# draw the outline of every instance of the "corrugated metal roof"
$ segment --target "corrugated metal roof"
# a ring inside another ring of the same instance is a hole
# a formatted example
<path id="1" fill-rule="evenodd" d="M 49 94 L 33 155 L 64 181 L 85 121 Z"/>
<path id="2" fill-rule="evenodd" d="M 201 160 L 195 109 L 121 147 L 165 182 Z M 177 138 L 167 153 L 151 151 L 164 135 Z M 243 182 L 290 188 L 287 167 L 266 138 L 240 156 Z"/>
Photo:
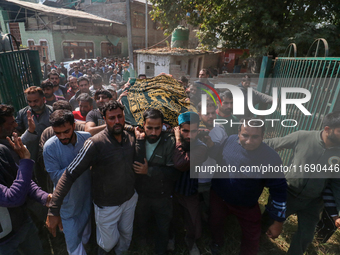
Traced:
<path id="1" fill-rule="evenodd" d="M 16 0 L 1 0 L 1 1 L 10 3 L 15 4 L 28 9 L 42 13 L 46 14 L 59 15 L 67 16 L 76 18 L 85 19 L 101 22 L 112 23 L 123 25 L 123 23 L 122 23 L 104 18 L 99 17 L 95 15 L 82 11 L 63 8 L 60 8 L 52 7 L 40 4 L 22 1 Z"/>

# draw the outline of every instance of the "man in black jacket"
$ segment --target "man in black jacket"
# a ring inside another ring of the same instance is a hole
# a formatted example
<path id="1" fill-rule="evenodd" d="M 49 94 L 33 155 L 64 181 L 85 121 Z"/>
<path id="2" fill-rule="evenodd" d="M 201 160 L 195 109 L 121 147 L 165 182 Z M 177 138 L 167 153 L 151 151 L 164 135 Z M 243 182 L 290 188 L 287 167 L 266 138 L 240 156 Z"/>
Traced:
<path id="1" fill-rule="evenodd" d="M 139 195 L 136 211 L 136 221 L 141 237 L 141 242 L 145 242 L 145 238 L 148 227 L 148 220 L 153 214 L 157 224 L 157 228 L 155 244 L 155 254 L 166 254 L 169 237 L 169 227 L 172 216 L 172 195 L 175 182 L 179 176 L 180 172 L 173 167 L 173 162 L 172 157 L 175 146 L 175 138 L 171 133 L 162 132 L 163 120 L 164 118 L 162 112 L 156 109 L 150 108 L 144 112 L 143 116 L 144 120 L 144 133 L 137 135 L 136 145 L 137 153 L 144 156 L 147 160 L 148 168 L 144 168 L 142 172 L 143 166 L 141 163 L 135 163 L 136 173 L 137 173 L 136 182 L 136 189 Z"/>
<path id="2" fill-rule="evenodd" d="M 78 154 L 62 175 L 58 183 L 54 192 L 54 197 L 46 223 L 51 233 L 55 235 L 56 227 L 60 220 L 60 208 L 64 198 L 69 191 L 74 181 L 92 165 L 92 192 L 97 230 L 97 243 L 101 247 L 98 254 L 107 254 L 114 246 L 116 254 L 121 254 L 128 250 L 131 241 L 135 208 L 137 202 L 138 196 L 134 189 L 135 179 L 135 175 L 133 165 L 135 158 L 135 137 L 123 129 L 125 121 L 124 112 L 124 106 L 115 101 L 111 101 L 103 107 L 103 114 L 107 127 L 102 131 L 87 140 Z M 141 164 L 142 171 L 148 164 Z"/>

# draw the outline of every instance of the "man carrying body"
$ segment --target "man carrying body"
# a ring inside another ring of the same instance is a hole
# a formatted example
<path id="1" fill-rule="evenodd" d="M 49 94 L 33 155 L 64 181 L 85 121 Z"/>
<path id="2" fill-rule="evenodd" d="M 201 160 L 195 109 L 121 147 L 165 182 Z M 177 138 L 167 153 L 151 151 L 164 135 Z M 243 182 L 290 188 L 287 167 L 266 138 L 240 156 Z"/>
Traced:
<path id="1" fill-rule="evenodd" d="M 239 122 L 238 121 L 238 119 L 232 114 L 233 112 L 233 100 L 232 93 L 228 90 L 227 90 L 220 94 L 221 102 L 222 100 L 222 105 L 218 103 L 218 108 L 216 111 L 216 119 L 220 119 L 219 121 L 215 121 L 215 124 L 220 124 L 224 127 L 226 132 L 228 136 L 235 134 L 238 134 L 238 126 L 235 124 L 231 125 L 231 123 Z"/>
<path id="2" fill-rule="evenodd" d="M 180 178 L 176 183 L 174 196 L 179 204 L 182 206 L 185 212 L 184 217 L 186 233 L 185 241 L 191 255 L 195 255 L 200 254 L 199 250 L 195 242 L 201 235 L 201 220 L 199 207 L 198 184 L 198 180 L 190 178 L 190 167 L 198 165 L 199 167 L 207 158 L 207 148 L 205 144 L 197 138 L 199 123 L 199 115 L 193 112 L 187 112 L 179 115 L 178 119 L 179 127 L 175 128 L 176 145 L 173 160 L 175 168 L 183 172 Z"/>
<path id="3" fill-rule="evenodd" d="M 105 90 L 99 90 L 95 92 L 94 98 L 99 109 L 94 109 L 95 110 L 92 110 L 87 114 L 85 127 L 85 131 L 91 133 L 92 137 L 93 136 L 106 128 L 105 120 L 104 119 L 101 113 L 100 108 L 104 106 L 105 104 L 111 100 L 112 100 L 112 95 L 109 91 Z"/>
<path id="4" fill-rule="evenodd" d="M 86 254 L 83 244 L 88 242 L 91 232 L 90 222 L 91 202 L 91 194 L 90 190 L 91 182 L 91 176 L 90 169 L 87 169 L 73 184 L 69 192 L 64 200 L 60 210 L 60 214 L 68 252 L 69 254 L 80 255 Z M 50 176 L 55 187 L 61 176 L 65 171 L 67 167 L 77 155 L 79 151 L 83 146 L 85 141 L 92 136 L 88 132 L 75 131 L 74 117 L 71 111 L 65 110 L 57 110 L 50 115 L 50 122 L 54 132 L 56 135 L 49 139 L 44 146 L 43 156 L 46 169 Z"/>
<path id="5" fill-rule="evenodd" d="M 261 175 L 261 173 L 243 172 L 244 167 L 265 165 L 276 166 L 281 166 L 282 162 L 278 154 L 268 146 L 262 142 L 264 133 L 264 126 L 261 127 L 261 122 L 255 120 L 245 119 L 242 125 L 239 126 L 239 131 L 238 135 L 229 136 L 226 141 L 222 143 L 223 147 L 216 145 L 211 150 L 209 155 L 215 159 L 219 165 L 235 167 L 235 172 L 221 173 L 212 180 L 212 184 L 210 196 L 210 207 L 211 211 L 210 220 L 210 225 L 213 242 L 211 249 L 213 254 L 219 254 L 221 245 L 223 245 L 224 237 L 224 221 L 228 215 L 233 214 L 237 217 L 242 230 L 241 250 L 239 255 L 248 255 L 257 254 L 259 248 L 261 229 L 261 212 L 259 207 L 258 200 L 262 192 L 264 187 L 268 187 L 271 198 L 271 203 L 267 205 L 266 210 L 269 215 L 270 219 L 269 227 L 267 231 L 267 235 L 274 239 L 279 236 L 282 230 L 282 226 L 285 219 L 286 191 L 287 184 L 282 173 L 274 177 Z M 212 147 L 210 141 L 207 146 Z"/>
<path id="6" fill-rule="evenodd" d="M 56 96 L 53 91 L 54 91 L 53 88 L 54 87 L 52 83 L 48 80 L 46 80 L 41 83 L 41 87 L 44 93 L 46 99 L 45 104 L 51 106 L 52 106 L 54 102 L 61 100 L 65 100 L 65 98 L 61 96 Z"/>
<path id="7" fill-rule="evenodd" d="M 163 120 L 163 116 L 162 112 L 156 109 L 150 108 L 144 112 L 143 116 L 144 120 L 144 133 L 140 134 L 136 137 L 136 148 L 144 155 L 148 162 L 148 167 L 144 172 L 137 169 L 136 184 L 136 190 L 139 196 L 136 212 L 136 223 L 143 241 L 145 243 L 148 227 L 148 221 L 153 214 L 155 217 L 157 228 L 155 244 L 155 254 L 166 254 L 169 237 L 169 228 L 172 217 L 172 195 L 175 182 L 179 176 L 180 172 L 173 167 L 173 162 L 172 158 L 175 146 L 175 137 L 169 133 L 162 132 Z M 139 162 L 135 164 L 141 165 Z"/>
<path id="8" fill-rule="evenodd" d="M 239 119 L 244 118 L 249 118 L 253 116 L 253 115 L 250 111 L 247 104 L 248 100 L 248 88 L 250 88 L 251 78 L 247 75 L 245 75 L 242 79 L 242 81 L 238 86 L 241 90 L 244 96 L 244 115 L 239 116 L 235 116 L 239 118 Z M 252 94 L 253 106 L 255 107 L 257 104 L 262 103 L 267 104 L 271 104 L 273 99 L 271 96 L 265 94 L 253 89 L 251 89 Z"/>
<path id="9" fill-rule="evenodd" d="M 135 152 L 135 139 L 133 135 L 123 130 L 125 121 L 124 112 L 124 106 L 115 101 L 111 101 L 103 107 L 103 113 L 107 127 L 95 136 L 88 139 L 76 157 L 68 167 L 61 177 L 54 192 L 54 196 L 47 221 L 49 229 L 52 233 L 55 233 L 57 224 L 59 223 L 60 208 L 74 181 L 91 166 L 92 180 L 92 191 L 97 229 L 97 242 L 101 249 L 99 254 L 103 254 L 110 251 L 114 246 L 116 254 L 120 255 L 129 248 L 132 236 L 134 213 L 138 196 L 134 189 L 135 175 L 133 167 Z"/>
<path id="10" fill-rule="evenodd" d="M 292 158 L 291 165 L 297 169 L 292 171 L 285 173 L 288 185 L 287 210 L 287 216 L 296 213 L 298 218 L 298 229 L 292 239 L 288 253 L 292 255 L 302 255 L 314 238 L 315 227 L 320 219 L 323 208 L 323 204 L 322 193 L 328 184 L 329 184 L 334 196 L 338 214 L 340 216 L 340 184 L 337 174 L 333 175 L 332 171 L 318 173 L 314 173 L 313 179 L 310 172 L 298 170 L 299 166 L 314 166 L 321 165 L 322 169 L 327 169 L 334 168 L 340 161 L 340 112 L 328 113 L 324 118 L 322 125 L 323 131 L 300 131 L 294 132 L 284 137 L 267 139 L 264 142 L 274 149 L 293 149 L 294 153 Z M 339 217 L 334 217 L 335 223 L 340 223 Z"/>
<path id="11" fill-rule="evenodd" d="M 209 132 L 203 131 L 199 135 L 201 141 L 205 142 L 205 135 L 209 135 L 213 142 L 220 142 L 225 139 L 226 139 L 227 135 L 224 130 L 223 126 L 218 125 L 214 128 L 214 121 L 216 118 L 216 106 L 212 101 L 208 101 L 206 108 L 206 114 L 201 114 L 202 101 L 197 106 L 198 113 L 201 121 L 205 126 Z M 202 196 L 203 203 L 201 203 L 201 207 L 202 215 L 203 220 L 208 221 L 208 213 L 211 182 L 213 175 L 207 171 L 208 172 L 199 172 L 198 179 L 198 192 L 200 196 Z M 207 160 L 202 163 L 202 166 L 216 166 L 216 161 L 212 158 L 208 156 Z"/>

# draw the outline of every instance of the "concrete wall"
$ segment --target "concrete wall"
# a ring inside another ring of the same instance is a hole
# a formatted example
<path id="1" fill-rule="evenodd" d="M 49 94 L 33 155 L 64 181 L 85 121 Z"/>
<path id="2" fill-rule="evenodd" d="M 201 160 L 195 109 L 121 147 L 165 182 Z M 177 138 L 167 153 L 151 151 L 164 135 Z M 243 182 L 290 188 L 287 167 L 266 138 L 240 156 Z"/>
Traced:
<path id="1" fill-rule="evenodd" d="M 199 59 L 202 58 L 202 63 L 201 68 L 204 68 L 205 66 L 209 67 L 218 62 L 219 54 L 210 54 L 212 55 L 205 54 L 181 56 L 171 55 L 158 55 L 142 54 L 138 53 L 137 56 L 137 67 L 138 73 L 145 73 L 145 63 L 155 63 L 155 76 L 163 72 L 173 75 L 176 79 L 183 75 L 189 78 L 198 79 L 197 75 L 199 66 Z M 189 62 L 191 59 L 191 65 L 189 71 Z M 207 61 L 207 63 L 204 62 Z"/>
<path id="2" fill-rule="evenodd" d="M 87 12 L 98 16 L 116 21 L 126 24 L 126 2 L 118 1 L 114 3 L 94 3 L 90 5 L 84 5 L 83 9 Z M 165 37 L 162 30 L 158 30 L 154 29 L 154 23 L 149 14 L 148 21 L 148 46 L 154 45 L 165 39 Z M 132 38 L 133 44 L 142 44 L 145 48 L 145 28 L 136 28 L 132 27 Z M 145 4 L 137 2 L 131 2 L 131 16 L 135 12 L 137 12 L 145 14 Z M 151 11 L 151 7 L 149 7 L 148 11 Z M 167 39 L 170 43 L 171 38 Z M 165 44 L 165 42 L 162 43 Z"/>
<path id="3" fill-rule="evenodd" d="M 4 34 L 8 33 L 7 26 L 5 22 L 5 20 L 8 20 L 9 19 L 7 11 L 3 11 L 1 7 L 0 8 L 0 26 L 1 30 Z"/>
<path id="4" fill-rule="evenodd" d="M 104 3 L 95 3 L 90 5 L 86 5 L 86 7 L 84 7 L 84 11 L 88 12 L 88 13 L 96 15 L 105 18 L 123 23 L 126 23 L 126 3 L 124 2 L 117 2 L 115 3 L 106 4 Z"/>
<path id="5" fill-rule="evenodd" d="M 137 67 L 138 74 L 145 73 L 146 73 L 146 64 L 144 63 L 153 63 L 155 64 L 154 69 L 154 76 L 156 76 L 163 72 L 165 73 L 169 73 L 170 71 L 169 66 L 170 68 L 170 56 L 166 55 L 157 55 L 141 54 L 137 54 L 137 61 L 138 69 Z"/>
<path id="6" fill-rule="evenodd" d="M 19 25 L 21 36 L 22 41 L 22 45 L 28 47 L 28 40 L 33 40 L 35 45 L 40 45 L 40 41 L 45 41 L 47 42 L 48 50 L 48 56 L 49 60 L 56 60 L 57 62 L 58 54 L 57 55 L 55 51 L 56 50 L 53 39 L 53 35 L 51 31 L 47 30 L 27 31 L 25 30 L 25 26 L 24 22 L 20 22 Z"/>

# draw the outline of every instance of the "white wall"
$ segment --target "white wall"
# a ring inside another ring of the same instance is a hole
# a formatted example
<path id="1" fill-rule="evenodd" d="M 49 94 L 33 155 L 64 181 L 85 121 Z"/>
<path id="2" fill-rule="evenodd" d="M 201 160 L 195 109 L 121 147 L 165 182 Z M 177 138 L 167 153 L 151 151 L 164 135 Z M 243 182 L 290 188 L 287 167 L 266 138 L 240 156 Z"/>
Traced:
<path id="1" fill-rule="evenodd" d="M 153 55 L 137 53 L 137 58 L 138 74 L 145 74 L 145 63 L 154 63 L 155 65 L 155 73 L 154 75 L 156 76 L 163 72 L 165 73 L 169 73 L 170 71 L 170 56 L 164 55 Z"/>

